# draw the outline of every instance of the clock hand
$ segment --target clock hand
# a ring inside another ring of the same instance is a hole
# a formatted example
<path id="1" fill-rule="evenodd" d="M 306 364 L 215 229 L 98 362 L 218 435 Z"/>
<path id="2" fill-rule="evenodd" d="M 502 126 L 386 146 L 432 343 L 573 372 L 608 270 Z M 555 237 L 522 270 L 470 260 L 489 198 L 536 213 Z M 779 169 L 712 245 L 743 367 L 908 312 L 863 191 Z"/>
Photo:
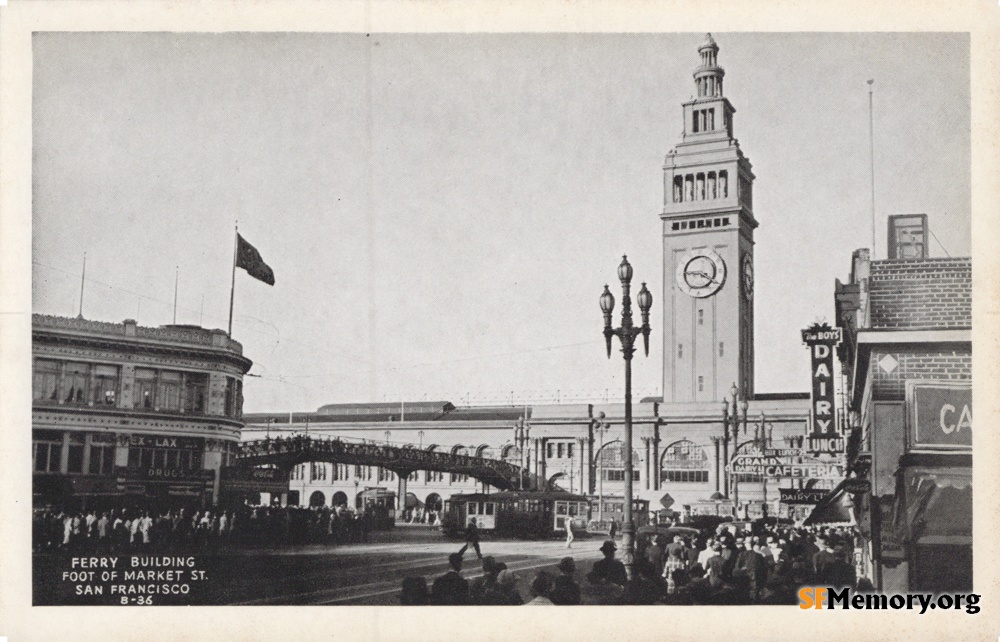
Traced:
<path id="1" fill-rule="evenodd" d="M 718 283 L 718 281 L 706 273 L 702 271 L 689 271 L 685 274 L 696 275 L 700 276 L 706 279 L 711 283 Z"/>

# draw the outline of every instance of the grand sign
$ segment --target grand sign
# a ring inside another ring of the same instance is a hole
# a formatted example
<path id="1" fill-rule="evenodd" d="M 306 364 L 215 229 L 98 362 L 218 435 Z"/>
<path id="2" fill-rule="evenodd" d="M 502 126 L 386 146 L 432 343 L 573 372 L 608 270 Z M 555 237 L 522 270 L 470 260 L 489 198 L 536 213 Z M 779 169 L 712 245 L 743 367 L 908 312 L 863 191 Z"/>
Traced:
<path id="1" fill-rule="evenodd" d="M 929 381 L 909 381 L 906 388 L 907 404 L 909 411 L 908 450 L 971 451 L 972 443 L 972 397 L 971 382 Z"/>
<path id="2" fill-rule="evenodd" d="M 733 459 L 729 470 L 735 475 L 743 475 L 764 476 L 772 478 L 817 479 L 842 479 L 845 474 L 844 466 L 836 462 L 830 462 L 808 458 L 792 458 L 750 455 L 741 455 Z"/>
<path id="3" fill-rule="evenodd" d="M 811 428 L 807 435 L 807 450 L 814 453 L 836 454 L 845 451 L 842 436 L 837 432 L 836 417 L 834 379 L 834 349 L 842 340 L 842 329 L 817 323 L 802 331 L 802 341 L 809 347 L 811 359 Z"/>

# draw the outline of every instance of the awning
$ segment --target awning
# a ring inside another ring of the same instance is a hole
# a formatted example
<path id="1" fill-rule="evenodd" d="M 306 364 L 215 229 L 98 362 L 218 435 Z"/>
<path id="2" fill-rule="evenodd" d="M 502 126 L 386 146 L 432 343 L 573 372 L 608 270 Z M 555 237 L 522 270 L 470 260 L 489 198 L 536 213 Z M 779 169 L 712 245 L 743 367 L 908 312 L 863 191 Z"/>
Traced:
<path id="1" fill-rule="evenodd" d="M 805 526 L 820 524 L 855 524 L 853 512 L 854 503 L 850 494 L 845 491 L 844 487 L 849 479 L 844 479 L 831 491 L 819 501 L 804 522 Z"/>
<path id="2" fill-rule="evenodd" d="M 900 541 L 909 544 L 972 544 L 972 472 L 970 467 L 909 467 L 897 472 L 896 502 L 894 526 Z"/>

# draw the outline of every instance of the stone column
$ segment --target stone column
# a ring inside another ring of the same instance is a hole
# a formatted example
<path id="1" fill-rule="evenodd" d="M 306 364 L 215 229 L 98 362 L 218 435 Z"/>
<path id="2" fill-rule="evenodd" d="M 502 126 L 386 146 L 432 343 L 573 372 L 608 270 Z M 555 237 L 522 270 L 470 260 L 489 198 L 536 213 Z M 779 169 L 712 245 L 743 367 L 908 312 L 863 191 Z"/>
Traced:
<path id="1" fill-rule="evenodd" d="M 538 467 L 538 475 L 541 481 L 543 490 L 547 485 L 547 481 L 546 442 L 545 438 L 539 438 L 537 442 L 539 452 Z"/>
<path id="2" fill-rule="evenodd" d="M 646 490 L 651 490 L 650 477 L 650 455 L 651 451 L 650 446 L 651 439 L 647 437 L 643 437 L 642 439 L 644 446 L 644 453 L 643 457 L 644 461 L 644 481 Z"/>
<path id="3" fill-rule="evenodd" d="M 396 472 L 398 479 L 397 508 L 397 520 L 401 517 L 400 513 L 405 510 L 405 505 L 407 493 L 407 479 L 409 472 L 407 471 L 398 471 Z"/>
<path id="4" fill-rule="evenodd" d="M 587 459 L 585 447 L 588 442 L 587 438 L 578 438 L 577 441 L 579 448 L 579 466 L 580 494 L 584 495 L 588 493 L 589 483 L 589 479 L 587 474 L 589 471 L 589 460 Z"/>
<path id="5" fill-rule="evenodd" d="M 595 487 L 596 467 L 596 462 L 594 458 L 594 444 L 592 436 L 591 438 L 587 440 L 587 452 L 588 474 L 588 494 L 594 494 L 596 489 Z"/>

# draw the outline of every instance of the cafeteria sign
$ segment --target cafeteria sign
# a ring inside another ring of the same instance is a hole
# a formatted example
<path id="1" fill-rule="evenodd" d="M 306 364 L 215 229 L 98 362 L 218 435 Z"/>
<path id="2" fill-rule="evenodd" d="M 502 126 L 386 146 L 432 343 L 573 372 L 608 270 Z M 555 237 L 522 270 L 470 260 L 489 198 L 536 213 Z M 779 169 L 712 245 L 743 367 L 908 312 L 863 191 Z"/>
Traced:
<path id="1" fill-rule="evenodd" d="M 972 446 L 972 396 L 971 383 L 942 381 L 938 382 L 908 381 L 906 391 L 907 403 L 910 413 L 910 427 L 908 431 L 908 445 L 910 450 L 955 450 L 970 451 Z"/>
<path id="2" fill-rule="evenodd" d="M 808 441 L 807 452 L 835 454 L 843 451 L 843 438 L 837 432 L 835 422 L 836 412 L 835 405 L 833 349 L 842 342 L 842 328 L 832 328 L 827 324 L 817 323 L 802 331 L 802 341 L 809 347 L 811 359 L 811 429 L 807 435 Z"/>

